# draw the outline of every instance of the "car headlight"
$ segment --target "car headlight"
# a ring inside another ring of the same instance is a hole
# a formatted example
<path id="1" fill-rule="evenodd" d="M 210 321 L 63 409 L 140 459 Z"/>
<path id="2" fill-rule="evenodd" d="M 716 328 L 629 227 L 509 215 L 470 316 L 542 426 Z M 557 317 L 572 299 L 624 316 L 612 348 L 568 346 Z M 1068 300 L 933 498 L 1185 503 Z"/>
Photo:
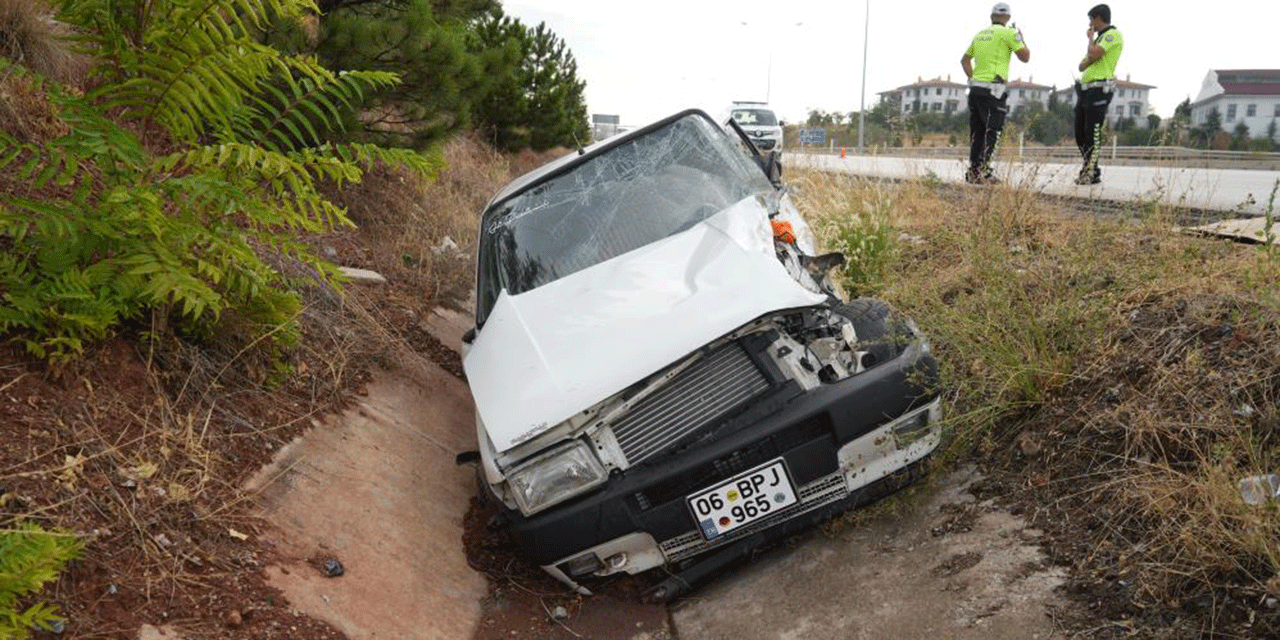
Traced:
<path id="1" fill-rule="evenodd" d="M 523 514 L 529 515 L 580 494 L 604 482 L 607 478 L 604 468 L 584 441 L 576 441 L 540 455 L 512 469 L 507 476 L 512 493 Z"/>

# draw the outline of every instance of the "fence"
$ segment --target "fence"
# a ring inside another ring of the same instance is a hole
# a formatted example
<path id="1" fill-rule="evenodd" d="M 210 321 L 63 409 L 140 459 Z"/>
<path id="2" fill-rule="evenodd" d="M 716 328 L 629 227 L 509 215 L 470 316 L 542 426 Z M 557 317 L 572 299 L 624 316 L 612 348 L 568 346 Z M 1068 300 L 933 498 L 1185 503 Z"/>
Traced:
<path id="1" fill-rule="evenodd" d="M 1103 159 L 1118 165 L 1165 165 L 1201 168 L 1268 170 L 1280 170 L 1280 153 L 1206 150 L 1167 146 L 1119 146 L 1112 144 L 1103 150 Z M 1049 146 L 1018 144 L 1006 146 L 1001 154 L 1002 159 L 1035 162 L 1049 161 L 1075 163 L 1081 161 L 1078 149 L 1068 146 Z M 968 157 L 969 147 L 957 145 L 953 147 L 874 147 L 867 149 L 867 155 L 899 157 L 952 158 L 963 159 Z M 830 146 L 825 147 L 787 147 L 786 152 L 830 154 L 841 154 L 842 147 Z M 845 146 L 844 151 L 850 155 L 855 150 Z"/>

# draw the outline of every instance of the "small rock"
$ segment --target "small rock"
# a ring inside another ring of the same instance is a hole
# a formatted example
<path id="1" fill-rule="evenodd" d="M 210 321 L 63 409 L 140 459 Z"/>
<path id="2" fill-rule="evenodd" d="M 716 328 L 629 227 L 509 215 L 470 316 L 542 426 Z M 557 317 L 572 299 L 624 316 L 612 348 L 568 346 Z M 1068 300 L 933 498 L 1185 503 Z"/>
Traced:
<path id="1" fill-rule="evenodd" d="M 107 595 L 114 595 L 118 594 L 118 587 L 113 583 L 109 584 L 106 590 Z"/>
<path id="2" fill-rule="evenodd" d="M 161 533 L 153 535 L 153 541 L 158 545 L 163 548 L 168 548 L 173 546 L 172 542 L 165 533 Z"/>
<path id="3" fill-rule="evenodd" d="M 447 251 L 456 251 L 459 249 L 459 245 L 450 237 L 446 235 L 443 238 L 441 243 L 431 248 L 434 254 L 440 255 Z"/>
<path id="4" fill-rule="evenodd" d="M 1264 605 L 1269 609 L 1275 609 L 1280 608 L 1280 599 L 1272 597 L 1265 598 Z"/>
<path id="5" fill-rule="evenodd" d="M 238 610 L 230 610 L 226 616 L 226 623 L 228 627 L 235 628 L 239 628 L 243 623 L 243 616 Z"/>
<path id="6" fill-rule="evenodd" d="M 376 284 L 383 284 L 387 283 L 387 279 L 381 274 L 377 272 L 369 270 L 347 267 L 339 267 L 340 272 L 353 283 Z"/>
<path id="7" fill-rule="evenodd" d="M 557 606 L 552 609 L 551 613 L 551 617 L 557 620 L 564 619 L 568 617 L 568 613 L 564 606 Z"/>
<path id="8" fill-rule="evenodd" d="M 338 257 L 338 253 L 336 248 L 330 245 L 325 245 L 323 249 L 325 255 L 329 260 L 333 260 Z"/>
<path id="9" fill-rule="evenodd" d="M 323 564 L 322 570 L 326 576 L 332 578 L 338 577 L 343 575 L 345 571 L 341 563 L 336 559 L 328 559 Z"/>
<path id="10" fill-rule="evenodd" d="M 1036 434 L 1024 430 L 1017 438 L 1017 444 L 1022 454 L 1029 457 L 1038 454 L 1043 448 L 1039 438 Z"/>
<path id="11" fill-rule="evenodd" d="M 56 619 L 51 621 L 48 628 L 50 632 L 56 634 L 60 634 L 64 633 L 65 629 L 65 621 L 61 619 Z"/>

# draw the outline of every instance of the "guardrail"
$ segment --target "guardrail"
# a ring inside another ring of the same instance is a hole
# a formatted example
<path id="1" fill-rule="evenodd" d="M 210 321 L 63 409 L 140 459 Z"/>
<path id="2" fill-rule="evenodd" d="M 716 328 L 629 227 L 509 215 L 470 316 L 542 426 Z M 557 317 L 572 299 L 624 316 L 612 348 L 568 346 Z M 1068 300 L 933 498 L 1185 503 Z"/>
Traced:
<path id="1" fill-rule="evenodd" d="M 1155 147 L 1111 145 L 1103 149 L 1102 158 L 1111 164 L 1128 165 L 1164 165 L 1203 168 L 1269 170 L 1280 170 L 1280 153 L 1205 150 L 1180 147 L 1159 146 Z M 1070 164 L 1081 161 L 1078 149 L 1069 146 L 1007 145 L 998 153 L 998 160 L 1011 161 L 1058 161 Z M 864 155 L 898 157 L 953 158 L 961 159 L 968 158 L 968 147 L 948 147 L 873 147 Z M 855 151 L 849 147 L 805 147 L 791 146 L 784 150 L 790 153 L 845 154 L 852 155 Z"/>

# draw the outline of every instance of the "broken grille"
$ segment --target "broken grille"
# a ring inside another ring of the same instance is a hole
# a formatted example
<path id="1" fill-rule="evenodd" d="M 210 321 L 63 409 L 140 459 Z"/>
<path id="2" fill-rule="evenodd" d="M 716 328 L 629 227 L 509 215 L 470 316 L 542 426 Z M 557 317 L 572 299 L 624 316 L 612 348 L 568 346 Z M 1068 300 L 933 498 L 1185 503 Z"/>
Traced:
<path id="1" fill-rule="evenodd" d="M 633 465 L 663 450 L 702 428 L 768 388 L 767 380 L 741 346 L 735 342 L 720 348 L 676 376 L 664 387 L 642 400 L 613 425 L 613 432 L 628 462 Z"/>

